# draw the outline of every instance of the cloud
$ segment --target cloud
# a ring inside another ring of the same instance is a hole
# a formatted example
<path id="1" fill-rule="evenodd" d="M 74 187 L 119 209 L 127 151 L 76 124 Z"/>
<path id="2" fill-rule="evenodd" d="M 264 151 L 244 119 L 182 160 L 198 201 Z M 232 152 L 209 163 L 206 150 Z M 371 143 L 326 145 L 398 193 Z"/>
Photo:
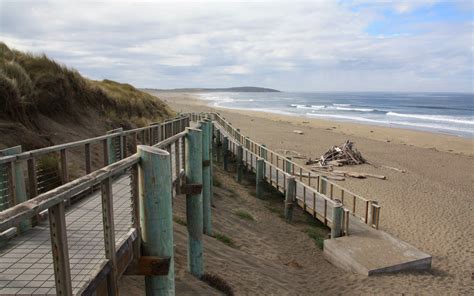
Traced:
<path id="1" fill-rule="evenodd" d="M 94 79 L 110 78 L 144 87 L 160 88 L 247 85 L 258 85 L 293 90 L 417 90 L 429 91 L 450 90 L 470 90 L 472 81 L 472 22 L 425 22 L 422 17 L 404 26 L 403 31 L 392 28 L 376 35 L 367 33 L 368 27 L 386 17 L 385 11 L 410 16 L 420 8 L 429 9 L 437 5 L 437 1 L 396 1 L 392 3 L 361 0 L 339 3 L 335 1 L 297 2 L 276 2 L 270 1 L 258 3 L 212 2 L 141 2 L 137 1 L 91 2 L 62 2 L 0 1 L 0 39 L 13 47 L 38 53 L 43 52 Z"/>

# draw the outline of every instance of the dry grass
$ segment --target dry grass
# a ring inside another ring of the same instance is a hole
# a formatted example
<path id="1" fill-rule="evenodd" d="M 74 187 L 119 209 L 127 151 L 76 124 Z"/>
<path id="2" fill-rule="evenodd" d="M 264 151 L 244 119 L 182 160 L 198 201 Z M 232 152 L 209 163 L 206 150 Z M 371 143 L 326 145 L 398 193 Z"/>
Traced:
<path id="1" fill-rule="evenodd" d="M 73 119 L 85 115 L 90 109 L 98 111 L 100 115 L 110 120 L 113 125 L 127 128 L 145 125 L 152 122 L 159 121 L 174 116 L 174 112 L 169 107 L 156 97 L 141 91 L 128 84 L 123 84 L 109 80 L 97 81 L 89 80 L 81 76 L 79 72 L 61 65 L 44 55 L 34 55 L 10 49 L 5 44 L 0 42 L 0 84 L 1 88 L 0 109 L 0 116 L 24 123 L 34 123 L 34 115 L 40 113 L 49 117 L 59 116 Z"/>
<path id="2" fill-rule="evenodd" d="M 223 279 L 219 276 L 215 274 L 209 273 L 205 273 L 201 278 L 201 280 L 205 282 L 210 286 L 220 291 L 225 295 L 230 296 L 234 295 L 234 293 L 232 287 Z"/>

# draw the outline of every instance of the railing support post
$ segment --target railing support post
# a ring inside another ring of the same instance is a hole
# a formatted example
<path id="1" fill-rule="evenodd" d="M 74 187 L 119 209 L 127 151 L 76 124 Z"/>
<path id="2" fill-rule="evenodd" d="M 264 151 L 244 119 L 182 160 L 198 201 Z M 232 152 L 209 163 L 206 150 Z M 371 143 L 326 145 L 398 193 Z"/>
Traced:
<path id="1" fill-rule="evenodd" d="M 221 133 L 219 129 L 216 129 L 216 160 L 219 164 L 221 162 L 222 156 L 221 158 L 222 150 Z"/>
<path id="2" fill-rule="evenodd" d="M 238 145 L 237 148 L 237 174 L 236 179 L 238 183 L 240 183 L 242 182 L 243 170 L 244 165 L 243 164 L 243 149 L 242 145 Z"/>
<path id="3" fill-rule="evenodd" d="M 264 170 L 265 164 L 264 159 L 260 158 L 256 160 L 256 196 L 261 199 L 262 197 L 264 174 Z"/>
<path id="4" fill-rule="evenodd" d="M 342 225 L 343 215 L 343 208 L 341 203 L 337 202 L 333 207 L 332 219 L 331 232 L 331 239 L 336 238 L 341 236 Z"/>
<path id="5" fill-rule="evenodd" d="M 53 261 L 55 281 L 56 285 L 56 295 L 72 295 L 71 275 L 70 270 L 68 248 L 66 229 L 65 212 L 65 202 L 61 202 L 48 209 L 48 215 L 49 219 Z"/>
<path id="6" fill-rule="evenodd" d="M 204 234 L 212 235 L 211 210 L 211 190 L 212 186 L 211 161 L 211 149 L 212 133 L 211 135 L 212 127 L 212 123 L 206 120 L 202 122 L 201 130 L 202 128 L 202 157 L 203 169 L 202 176 L 203 180 L 202 182 L 203 216 L 203 228 Z"/>
<path id="7" fill-rule="evenodd" d="M 186 211 L 188 235 L 188 271 L 199 279 L 203 274 L 203 247 L 202 243 L 203 227 L 203 202 L 202 193 L 190 194 L 186 195 Z M 203 180 L 202 169 L 202 131 L 195 129 L 187 128 L 186 143 L 186 180 L 188 184 L 202 184 Z"/>
<path id="8" fill-rule="evenodd" d="M 108 165 L 112 164 L 121 159 L 122 159 L 123 155 L 123 140 L 122 138 L 123 128 L 119 128 L 117 129 L 106 132 L 108 133 L 106 134 L 121 133 L 120 135 L 113 137 L 111 137 L 107 138 L 108 160 Z"/>
<path id="9" fill-rule="evenodd" d="M 284 211 L 285 218 L 288 223 L 292 223 L 293 213 L 293 208 L 296 198 L 296 183 L 295 178 L 292 176 L 287 178 L 287 188 L 285 196 L 285 213 Z"/>
<path id="10" fill-rule="evenodd" d="M 4 176 L 0 175 L 0 182 L 3 190 L 3 194 L 9 191 L 10 196 L 11 194 L 10 200 L 14 202 L 10 205 L 8 198 L 0 196 L 0 211 L 21 203 L 28 200 L 26 192 L 26 186 L 23 172 L 25 167 L 25 161 L 13 161 L 11 168 L 13 170 L 11 173 L 12 178 L 11 182 L 12 188 L 7 188 L 10 186 L 5 186 L 5 184 L 8 184 L 8 174 Z M 9 148 L 0 151 L 0 156 L 7 156 L 17 154 L 22 152 L 22 148 L 21 145 Z M 23 232 L 31 228 L 31 220 L 29 219 L 21 221 L 18 227 L 19 232 Z M 31 183 L 36 182 L 36 180 L 30 180 Z M 0 166 L 4 166 L 1 163 Z"/>
<path id="11" fill-rule="evenodd" d="M 286 171 L 285 169 L 286 173 L 287 173 L 291 175 L 292 175 L 292 161 L 291 163 L 292 158 L 291 157 L 287 157 L 286 162 Z"/>
<path id="12" fill-rule="evenodd" d="M 171 167 L 171 156 L 167 151 L 148 146 L 141 145 L 136 148 L 140 157 L 139 174 L 139 191 L 140 213 L 141 236 L 143 256 L 151 256 L 170 257 L 170 263 L 168 275 L 164 276 L 145 276 L 146 295 L 175 295 L 174 272 L 173 237 L 172 206 L 171 200 L 172 194 Z"/>
<path id="13" fill-rule="evenodd" d="M 223 167 L 225 171 L 228 171 L 229 159 L 229 141 L 227 136 L 225 136 L 223 140 L 223 145 L 222 147 L 223 151 Z"/>

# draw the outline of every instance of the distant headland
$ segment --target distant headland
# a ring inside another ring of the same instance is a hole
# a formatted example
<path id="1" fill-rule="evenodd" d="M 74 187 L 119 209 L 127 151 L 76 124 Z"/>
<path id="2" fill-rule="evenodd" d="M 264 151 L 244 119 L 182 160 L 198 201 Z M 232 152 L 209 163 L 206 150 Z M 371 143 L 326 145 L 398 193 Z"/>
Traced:
<path id="1" fill-rule="evenodd" d="M 157 89 L 147 88 L 141 89 L 145 91 L 168 92 L 281 92 L 281 91 L 273 89 L 267 88 L 247 86 L 243 86 L 245 87 L 240 87 L 218 88 L 186 88 L 164 89 Z"/>

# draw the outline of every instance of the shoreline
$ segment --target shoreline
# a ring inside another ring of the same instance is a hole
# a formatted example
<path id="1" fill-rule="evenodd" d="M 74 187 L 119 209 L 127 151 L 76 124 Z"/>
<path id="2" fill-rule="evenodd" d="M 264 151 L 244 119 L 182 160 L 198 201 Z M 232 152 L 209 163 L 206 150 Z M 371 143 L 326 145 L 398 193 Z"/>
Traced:
<path id="1" fill-rule="evenodd" d="M 240 109 L 216 106 L 210 105 L 208 101 L 198 98 L 197 93 L 161 92 L 153 92 L 151 93 L 164 99 L 174 109 L 179 112 L 206 111 L 216 111 L 214 112 L 248 115 L 254 117 L 269 119 L 273 121 L 286 121 L 301 127 L 310 127 L 332 131 L 341 134 L 349 136 L 356 136 L 388 143 L 393 143 L 435 150 L 449 153 L 474 156 L 474 139 L 455 135 L 395 127 L 382 126 L 350 122 L 319 118 L 301 117 L 296 115 L 282 114 L 257 110 Z"/>

